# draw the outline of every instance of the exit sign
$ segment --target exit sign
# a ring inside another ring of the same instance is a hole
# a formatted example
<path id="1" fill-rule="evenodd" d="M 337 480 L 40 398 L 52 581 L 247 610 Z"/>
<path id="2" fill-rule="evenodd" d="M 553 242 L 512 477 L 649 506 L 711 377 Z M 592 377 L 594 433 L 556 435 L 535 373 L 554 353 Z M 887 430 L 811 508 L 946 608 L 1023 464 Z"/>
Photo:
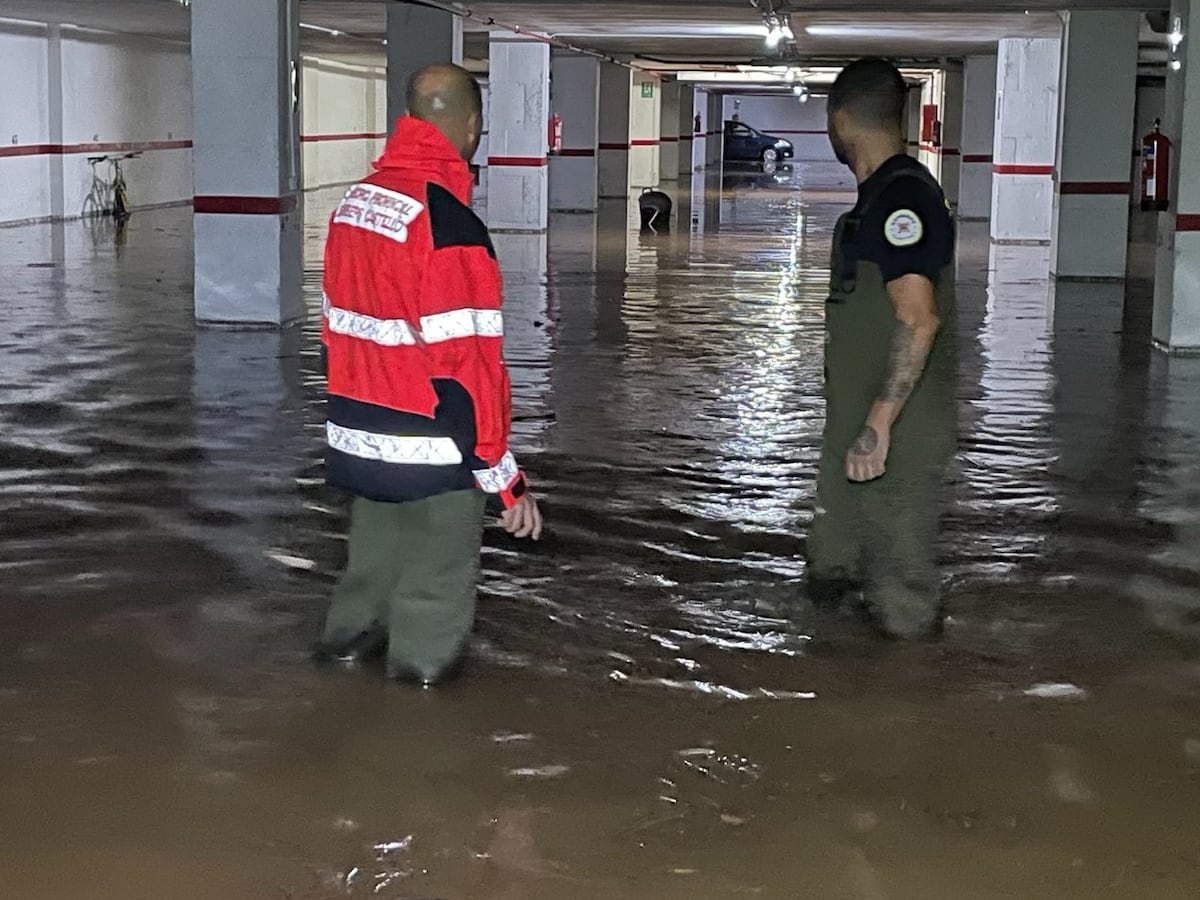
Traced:
<path id="1" fill-rule="evenodd" d="M 641 97 L 645 99 L 652 99 L 654 96 L 654 84 L 651 82 L 643 82 L 641 85 Z"/>

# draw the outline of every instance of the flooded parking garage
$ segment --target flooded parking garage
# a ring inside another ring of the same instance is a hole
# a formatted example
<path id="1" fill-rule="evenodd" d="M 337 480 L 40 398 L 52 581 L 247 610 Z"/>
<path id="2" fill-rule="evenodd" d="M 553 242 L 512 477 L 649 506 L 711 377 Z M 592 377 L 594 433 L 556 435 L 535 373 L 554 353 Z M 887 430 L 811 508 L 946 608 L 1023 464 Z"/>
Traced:
<path id="1" fill-rule="evenodd" d="M 323 487 L 318 262 L 330 192 L 307 196 L 306 328 L 286 333 L 198 330 L 192 325 L 189 212 L 139 211 L 120 241 L 102 225 L 33 225 L 0 230 L 0 264 L 9 315 L 0 353 L 3 602 L 0 606 L 0 870 L 6 896 L 25 898 L 710 898 L 1194 898 L 1200 890 L 1200 527 L 1197 523 L 1200 362 L 1156 354 L 1143 334 L 1144 287 L 1049 282 L 1044 247 L 990 248 L 983 230 L 964 225 L 960 254 L 961 436 L 944 520 L 945 638 L 933 644 L 880 644 L 854 617 L 813 611 L 800 589 L 823 413 L 821 356 L 830 235 L 853 187 L 832 166 L 798 165 L 774 177 L 746 168 L 677 197 L 683 220 L 668 236 L 639 236 L 626 203 L 552 220 L 548 236 L 497 235 L 507 286 L 507 353 L 514 380 L 516 446 L 544 498 L 550 534 L 530 551 L 489 530 L 478 628 L 466 679 L 433 692 L 386 685 L 378 673 L 318 672 L 307 658 L 344 552 L 345 503 Z"/>

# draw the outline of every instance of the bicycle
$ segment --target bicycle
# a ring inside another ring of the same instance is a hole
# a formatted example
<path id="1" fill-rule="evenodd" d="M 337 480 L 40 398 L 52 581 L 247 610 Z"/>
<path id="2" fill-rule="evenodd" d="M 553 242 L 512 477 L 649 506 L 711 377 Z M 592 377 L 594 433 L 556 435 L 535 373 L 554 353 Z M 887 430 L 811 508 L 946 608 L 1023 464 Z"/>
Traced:
<path id="1" fill-rule="evenodd" d="M 109 199 L 110 187 L 97 170 L 97 165 L 107 160 L 108 156 L 96 156 L 87 158 L 92 174 L 91 188 L 83 203 L 82 214 L 83 218 L 96 218 L 110 214 Z"/>
<path id="2" fill-rule="evenodd" d="M 131 210 L 127 186 L 121 165 L 121 161 L 140 157 L 140 152 L 132 152 L 117 156 L 107 155 L 87 158 L 92 170 L 92 182 L 91 189 L 84 202 L 83 216 L 111 216 L 115 222 L 123 225 L 131 215 Z M 106 161 L 110 164 L 111 180 L 106 182 L 97 172 L 96 165 Z"/>

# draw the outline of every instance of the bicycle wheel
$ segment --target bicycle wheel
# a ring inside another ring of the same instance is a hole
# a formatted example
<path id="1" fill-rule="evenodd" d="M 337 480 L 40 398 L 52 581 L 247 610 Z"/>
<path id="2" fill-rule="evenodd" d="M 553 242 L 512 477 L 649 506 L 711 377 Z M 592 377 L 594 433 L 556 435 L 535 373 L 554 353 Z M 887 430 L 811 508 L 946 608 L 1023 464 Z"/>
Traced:
<path id="1" fill-rule="evenodd" d="M 119 221 L 125 221 L 130 215 L 128 198 L 126 189 L 124 183 L 119 183 L 114 186 L 113 197 L 113 218 Z"/>

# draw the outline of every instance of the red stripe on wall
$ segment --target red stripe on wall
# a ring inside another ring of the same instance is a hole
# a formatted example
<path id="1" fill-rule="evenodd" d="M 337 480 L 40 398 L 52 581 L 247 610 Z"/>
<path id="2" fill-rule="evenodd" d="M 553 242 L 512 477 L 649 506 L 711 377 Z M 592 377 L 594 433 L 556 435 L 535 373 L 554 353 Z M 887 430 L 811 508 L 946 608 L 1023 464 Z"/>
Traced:
<path id="1" fill-rule="evenodd" d="M 489 166 L 530 167 L 541 167 L 546 166 L 548 161 L 546 157 L 512 157 L 505 156 L 501 157 L 488 157 Z"/>
<path id="2" fill-rule="evenodd" d="M 631 140 L 630 145 L 632 147 L 643 147 L 658 146 L 660 143 L 659 139 L 639 139 Z"/>
<path id="3" fill-rule="evenodd" d="M 558 155 L 565 157 L 594 157 L 596 153 L 595 149 L 585 148 L 564 148 L 559 151 Z"/>
<path id="4" fill-rule="evenodd" d="M 989 154 L 964 154 L 962 157 L 963 162 L 969 164 L 991 164 L 993 161 L 993 156 Z"/>
<path id="5" fill-rule="evenodd" d="M 1130 182 L 1061 182 L 1058 189 L 1060 194 L 1067 195 L 1120 195 L 1127 196 L 1131 194 L 1132 186 Z"/>
<path id="6" fill-rule="evenodd" d="M 957 148 L 943 148 L 941 152 L 945 156 L 957 157 L 961 155 L 961 151 Z"/>
<path id="7" fill-rule="evenodd" d="M 302 135 L 301 142 L 306 143 L 314 143 L 338 141 L 385 139 L 389 135 L 385 132 L 379 133 L 356 133 L 334 134 L 324 134 Z"/>
<path id="8" fill-rule="evenodd" d="M 1176 217 L 1176 232 L 1200 232 L 1200 214 L 1178 214 Z"/>
<path id="9" fill-rule="evenodd" d="M 628 143 L 616 142 L 601 142 L 598 146 L 599 150 L 628 150 L 630 145 Z"/>
<path id="10" fill-rule="evenodd" d="M 661 142 L 666 143 L 671 143 L 678 142 L 679 138 L 675 136 L 667 136 L 665 135 L 660 138 Z"/>
<path id="11" fill-rule="evenodd" d="M 1007 175 L 1028 175 L 1049 176 L 1054 174 L 1054 165 L 1006 164 L 995 164 L 992 171 L 996 174 Z"/>
<path id="12" fill-rule="evenodd" d="M 16 157 L 54 155 L 99 154 L 141 152 L 192 148 L 192 140 L 169 140 L 166 141 L 59 144 L 14 145 L 0 146 L 0 157 Z"/>
<path id="13" fill-rule="evenodd" d="M 296 195 L 286 195 L 278 197 L 234 196 L 220 196 L 206 195 L 193 197 L 193 208 L 195 213 L 202 214 L 276 215 L 280 215 L 294 210 L 297 205 Z"/>

